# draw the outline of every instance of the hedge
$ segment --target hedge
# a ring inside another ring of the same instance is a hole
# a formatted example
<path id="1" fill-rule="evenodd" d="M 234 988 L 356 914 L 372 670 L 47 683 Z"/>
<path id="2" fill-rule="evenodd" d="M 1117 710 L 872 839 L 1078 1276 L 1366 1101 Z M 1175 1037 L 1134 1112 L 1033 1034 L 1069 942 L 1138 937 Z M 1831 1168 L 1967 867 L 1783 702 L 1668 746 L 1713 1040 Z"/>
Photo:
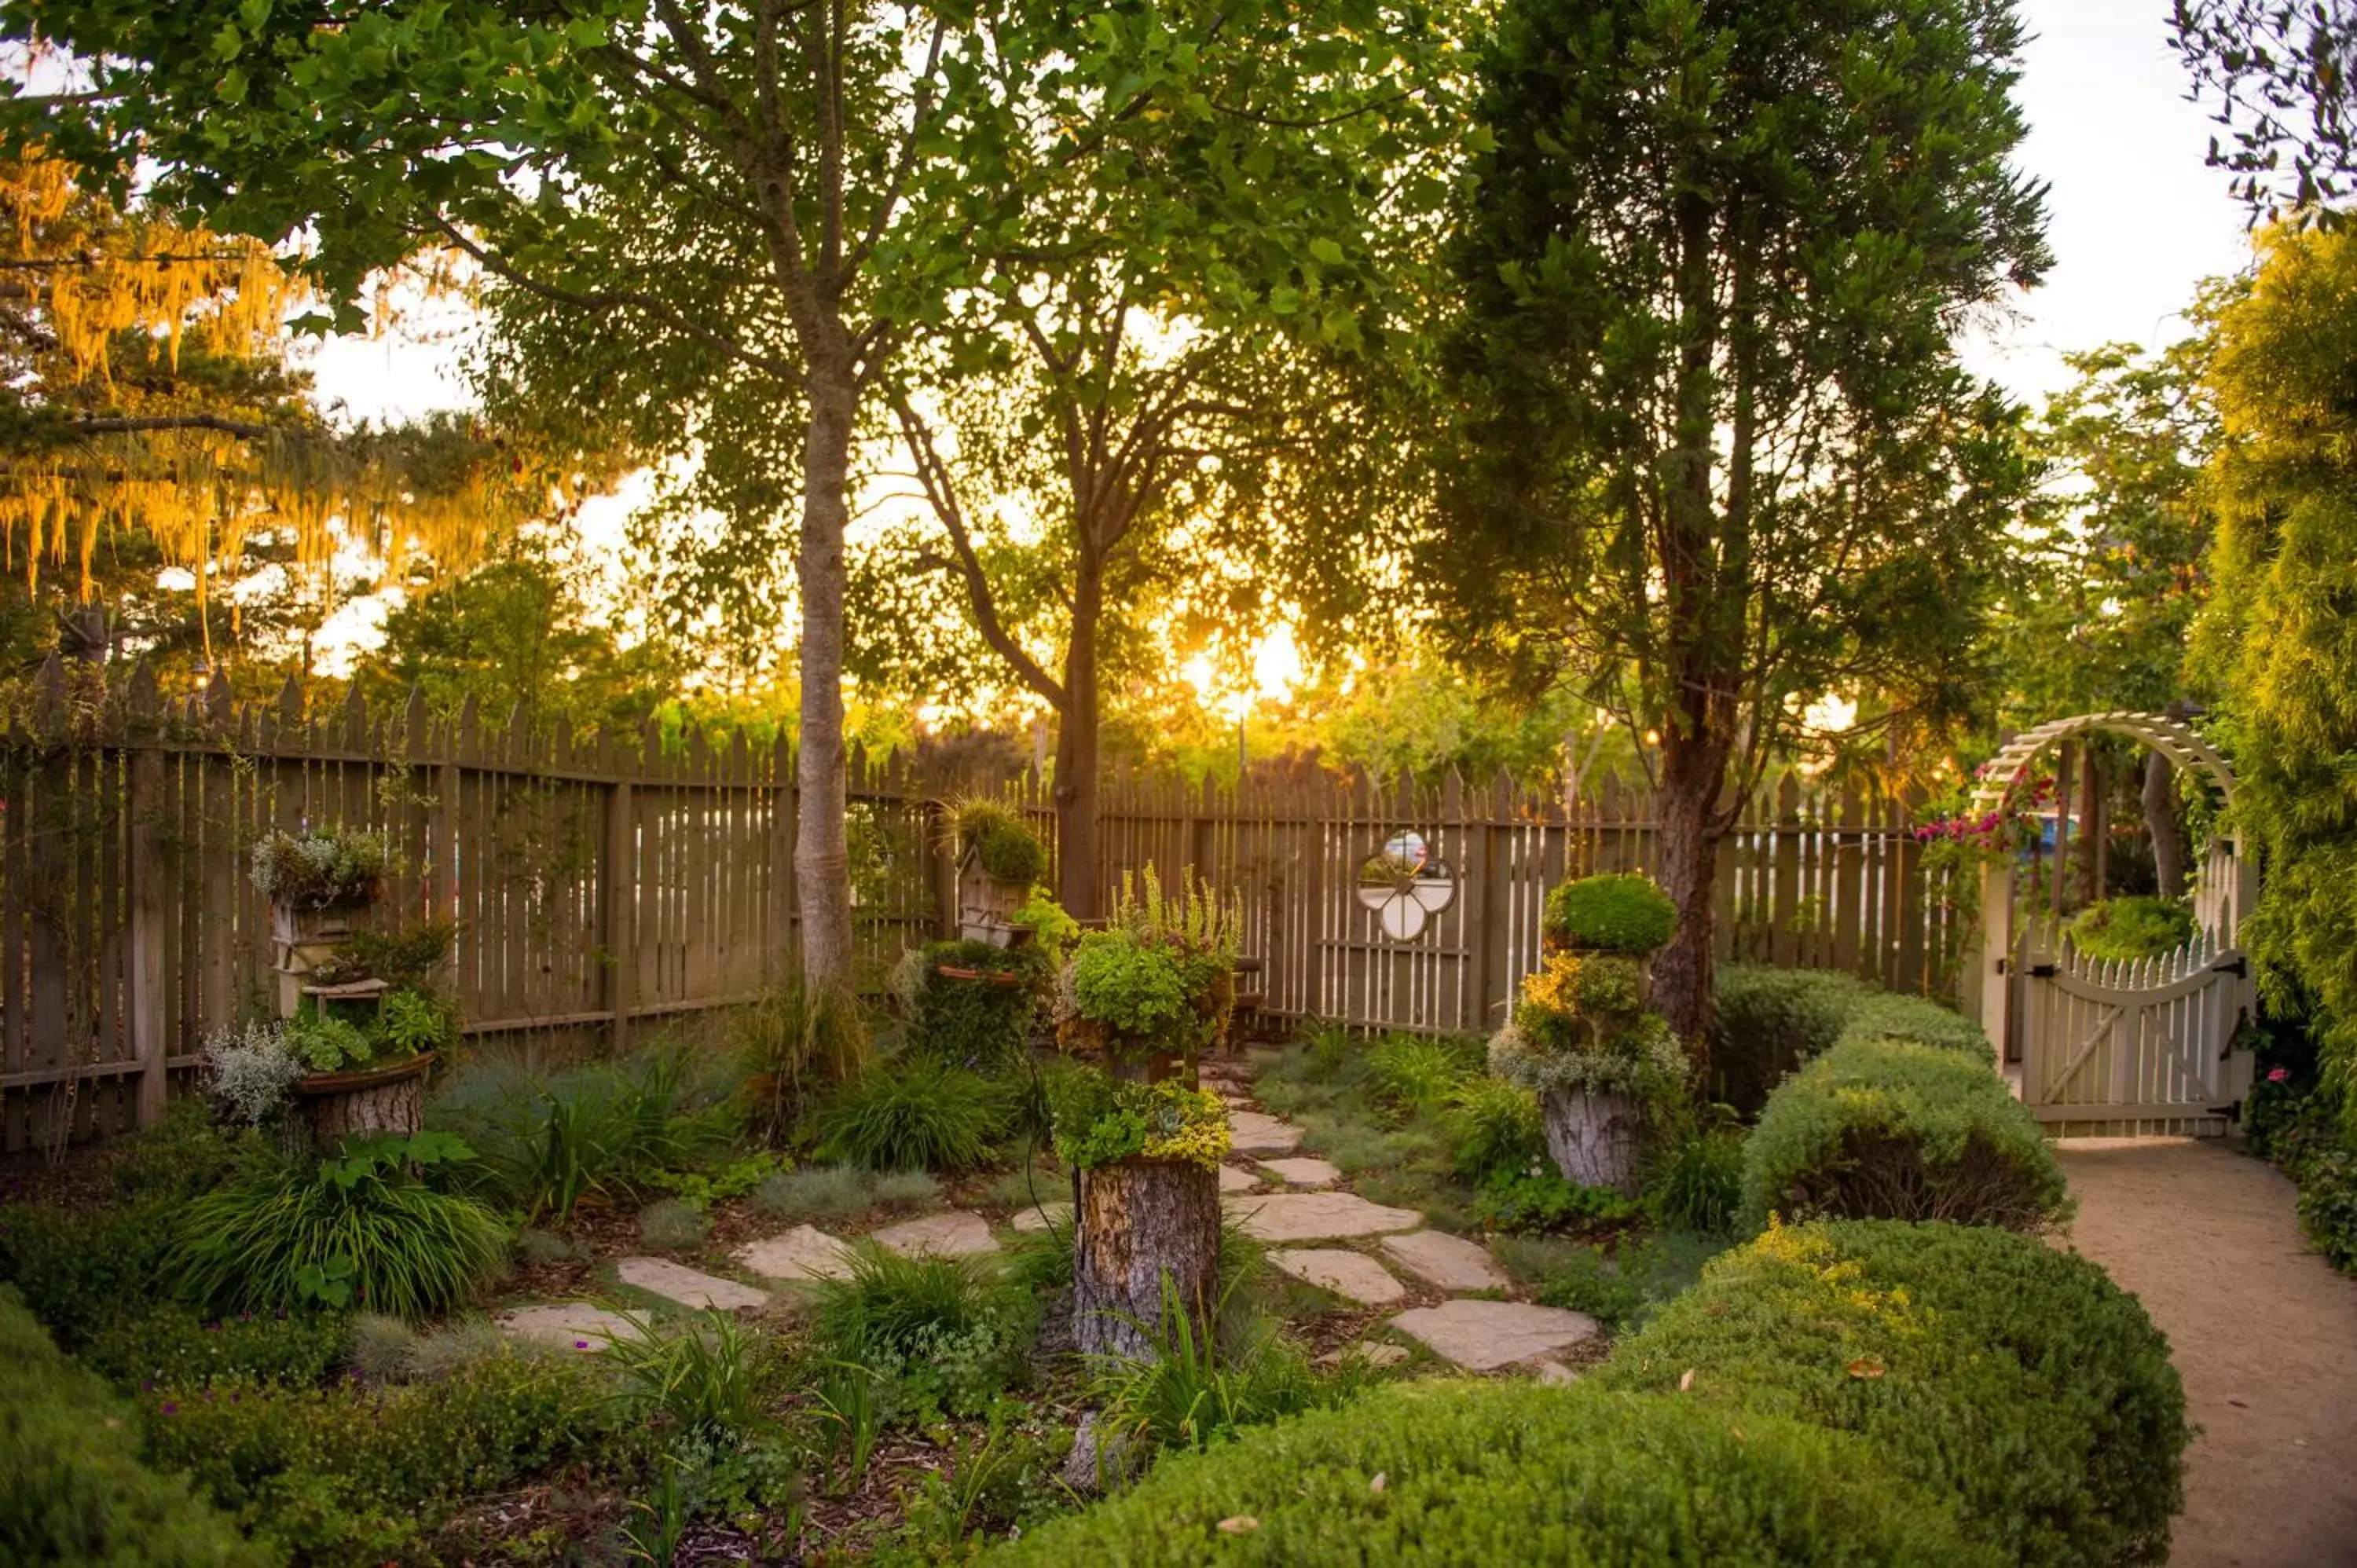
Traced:
<path id="1" fill-rule="evenodd" d="M 202 1564 L 257 1564 L 268 1561 L 221 1517 L 193 1497 L 185 1479 L 148 1471 L 137 1460 L 138 1422 L 96 1377 L 60 1355 L 11 1287 L 0 1286 L 0 1562 L 15 1564 L 86 1564 L 107 1568 L 190 1568 Z"/>
<path id="2" fill-rule="evenodd" d="M 1824 1053 L 1774 1091 L 1745 1146 L 1741 1225 L 1756 1231 L 1775 1213 L 1788 1218 L 1943 1219 L 2032 1230 L 2061 1219 L 2068 1210 L 2067 1185 L 2061 1168 L 2035 1119 L 1989 1066 L 1968 1054 L 1896 1039 L 1851 1039 Z"/>
<path id="3" fill-rule="evenodd" d="M 1712 1059 L 1719 1097 L 1747 1113 L 1757 1111 L 1781 1079 L 1846 1039 L 1897 1037 L 1968 1054 L 1993 1067 L 1996 1055 L 1979 1025 L 1947 1007 L 1923 998 L 1889 993 L 1843 972 L 1731 963 L 1716 971 Z"/>
<path id="4" fill-rule="evenodd" d="M 2181 1388 L 2163 1339 L 2137 1303 L 2092 1263 L 2029 1239 L 1988 1228 L 1865 1221 L 1779 1230 L 1712 1262 L 1698 1283 L 1620 1347 L 1596 1379 L 1605 1386 L 1636 1391 L 1688 1389 L 1691 1398 L 1823 1424 L 1860 1437 L 1891 1470 L 1953 1502 L 1964 1529 L 2021 1563 L 2062 1568 L 2165 1557 L 2169 1519 L 2181 1503 L 2181 1453 L 2189 1438 Z"/>
<path id="5" fill-rule="evenodd" d="M 1611 1563 L 1617 1565 L 1996 1564 L 2001 1557 L 1964 1539 L 1950 1507 L 1895 1477 L 1857 1439 L 1776 1417 L 1673 1396 L 1448 1380 L 1392 1385 L 1342 1406 L 1266 1427 L 1202 1453 L 1166 1456 L 1140 1484 L 1110 1501 L 1044 1526 L 993 1553 L 1002 1563 L 1139 1568 L 1200 1563 L 1385 1564 Z"/>

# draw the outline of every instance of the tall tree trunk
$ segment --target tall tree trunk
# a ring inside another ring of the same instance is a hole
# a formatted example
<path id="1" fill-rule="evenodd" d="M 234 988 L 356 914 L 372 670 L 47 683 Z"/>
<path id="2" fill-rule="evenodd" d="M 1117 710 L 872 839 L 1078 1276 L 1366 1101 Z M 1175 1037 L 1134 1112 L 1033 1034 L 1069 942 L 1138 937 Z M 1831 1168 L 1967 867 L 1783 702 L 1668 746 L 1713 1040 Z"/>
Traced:
<path id="1" fill-rule="evenodd" d="M 2155 750 L 2147 757 L 2141 789 L 2141 803 L 2152 845 L 2159 897 L 2172 899 L 2183 897 L 2186 889 L 2187 844 L 2185 832 L 2177 813 L 2172 765 L 2165 755 Z"/>
<path id="2" fill-rule="evenodd" d="M 1713 977 L 1714 904 L 1718 802 L 1723 782 L 1724 750 L 1706 743 L 1681 742 L 1666 736 L 1659 800 L 1659 878 L 1679 916 L 1675 936 L 1654 961 L 1652 1001 L 1684 1044 L 1698 1076 L 1707 1069 Z"/>
<path id="3" fill-rule="evenodd" d="M 793 856 L 799 896 L 802 974 L 812 985 L 846 993 L 856 985 L 848 874 L 846 769 L 841 677 L 845 652 L 846 488 L 858 390 L 847 345 L 806 345 L 809 421 L 805 444 L 803 510 L 798 564 L 802 620 L 797 833 Z"/>
<path id="4" fill-rule="evenodd" d="M 1102 567 L 1084 551 L 1076 576 L 1073 607 L 1062 681 L 1065 701 L 1059 716 L 1054 790 L 1058 840 L 1058 898 L 1067 912 L 1079 920 L 1093 920 L 1103 914 L 1099 832 L 1101 715 L 1097 645 L 1103 597 Z"/>

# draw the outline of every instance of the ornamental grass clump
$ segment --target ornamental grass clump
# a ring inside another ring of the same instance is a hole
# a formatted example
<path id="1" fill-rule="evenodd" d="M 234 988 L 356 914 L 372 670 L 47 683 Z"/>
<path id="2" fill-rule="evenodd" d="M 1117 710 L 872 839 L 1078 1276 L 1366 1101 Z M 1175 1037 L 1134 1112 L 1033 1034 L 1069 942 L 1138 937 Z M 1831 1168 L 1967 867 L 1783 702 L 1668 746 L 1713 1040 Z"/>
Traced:
<path id="1" fill-rule="evenodd" d="M 961 853 L 973 855 L 985 875 L 996 882 L 1028 887 L 1046 875 L 1049 859 L 1046 847 L 1018 811 L 998 802 L 975 799 L 959 805 L 952 815 Z"/>
<path id="2" fill-rule="evenodd" d="M 2167 1552 L 2169 1519 L 2181 1504 L 2181 1455 L 2189 1437 L 2182 1391 L 2165 1342 L 2136 1301 L 2084 1258 L 1986 1227 L 1868 1221 L 1781 1228 L 1709 1264 L 1699 1285 L 1665 1307 L 1591 1377 L 1607 1388 L 1666 1394 L 1733 1412 L 1789 1417 L 1857 1435 L 1889 1468 L 1953 1504 L 1965 1533 L 2032 1568 L 2076 1568 L 2159 1560 Z"/>
<path id="3" fill-rule="evenodd" d="M 920 1060 L 879 1064 L 839 1090 L 822 1109 L 818 1119 L 821 1155 L 876 1172 L 970 1169 L 985 1162 L 1007 1122 L 1011 1108 L 1003 1083 L 958 1068 Z"/>
<path id="4" fill-rule="evenodd" d="M 1826 1052 L 1774 1092 L 1745 1144 L 1740 1225 L 1748 1233 L 1763 1228 L 1773 1213 L 1787 1218 L 1944 1219 L 2030 1230 L 2059 1221 L 2069 1212 L 2065 1176 L 2035 1119 L 1989 1068 L 1959 1052 L 1888 1039 L 1853 1040 Z"/>

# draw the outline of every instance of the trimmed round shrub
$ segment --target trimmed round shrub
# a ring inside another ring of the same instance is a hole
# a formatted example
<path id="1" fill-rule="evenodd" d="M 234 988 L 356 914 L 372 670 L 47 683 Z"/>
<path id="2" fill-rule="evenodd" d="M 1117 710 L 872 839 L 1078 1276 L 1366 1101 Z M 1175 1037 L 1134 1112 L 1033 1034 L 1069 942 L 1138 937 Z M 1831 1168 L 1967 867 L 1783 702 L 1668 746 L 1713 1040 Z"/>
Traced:
<path id="1" fill-rule="evenodd" d="M 2091 904 L 2073 919 L 2068 930 L 2076 951 L 2100 960 L 2136 961 L 2158 957 L 2177 950 L 2196 933 L 2190 912 L 2173 901 L 2149 897 L 2120 897 Z"/>
<path id="2" fill-rule="evenodd" d="M 1996 1564 L 1997 1556 L 1964 1541 L 1950 1509 L 1895 1477 L 1857 1440 L 1779 1419 L 1671 1397 L 1634 1396 L 1595 1389 L 1437 1380 L 1387 1387 L 1346 1405 L 1256 1429 L 1202 1453 L 1165 1456 L 1141 1483 L 1107 1503 L 1040 1527 L 993 1553 L 1002 1563 L 1140 1568 L 1200 1564 L 1612 1564 L 1624 1568 L 1666 1565 Z"/>
<path id="3" fill-rule="evenodd" d="M 1744 1149 L 1741 1222 L 1747 1230 L 1759 1230 L 1770 1218 L 1941 1219 L 2033 1230 L 2063 1218 L 2068 1203 L 2064 1175 L 2034 1117 L 1991 1069 L 1963 1054 L 1896 1039 L 1851 1040 L 1823 1055 L 1772 1093 Z"/>
<path id="4" fill-rule="evenodd" d="M 1675 934 L 1678 916 L 1670 898 L 1649 875 L 1634 873 L 1590 876 L 1564 884 L 1550 892 L 1544 909 L 1543 936 L 1553 945 L 1631 954 L 1649 954 L 1666 945 Z"/>
<path id="5" fill-rule="evenodd" d="M 102 1568 L 198 1568 L 201 1565 L 263 1564 L 268 1555 L 242 1540 L 230 1522 L 191 1495 L 187 1480 L 149 1471 L 137 1461 L 138 1426 L 97 1379 L 59 1353 L 11 1288 L 0 1286 L 0 1561 L 15 1563 L 67 1563 Z"/>
<path id="6" fill-rule="evenodd" d="M 1961 1052 L 1994 1067 L 1995 1051 L 1976 1022 L 1929 999 L 1885 992 L 1847 973 L 1752 964 L 1724 964 L 1716 969 L 1711 1060 L 1717 1098 L 1747 1114 L 1757 1112 L 1778 1083 L 1805 1063 L 1847 1039 L 1896 1038 Z"/>
<path id="7" fill-rule="evenodd" d="M 2138 1303 L 2088 1261 L 2012 1233 L 1978 1227 L 1870 1221 L 1779 1229 L 1708 1265 L 1702 1281 L 1620 1345 L 1595 1379 L 1608 1388 L 1657 1392 L 1806 1421 L 1858 1435 L 1884 1465 L 1953 1502 L 1964 1529 L 2018 1563 L 2051 1568 L 2159 1560 L 2167 1551 L 2169 1520 L 2181 1503 L 2181 1453 L 2189 1439 L 2182 1390 L 2165 1342 Z"/>

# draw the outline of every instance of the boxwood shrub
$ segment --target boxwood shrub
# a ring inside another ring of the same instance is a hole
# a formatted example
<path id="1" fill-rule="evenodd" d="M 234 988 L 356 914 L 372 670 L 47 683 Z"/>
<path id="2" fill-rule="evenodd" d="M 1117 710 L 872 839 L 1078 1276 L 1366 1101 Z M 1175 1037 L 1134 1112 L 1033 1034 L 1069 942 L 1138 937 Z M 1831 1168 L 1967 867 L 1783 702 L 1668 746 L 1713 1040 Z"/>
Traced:
<path id="1" fill-rule="evenodd" d="M 1720 1099 L 1747 1113 L 1756 1112 L 1779 1081 L 1812 1059 L 1847 1039 L 1893 1037 L 1963 1052 L 1993 1065 L 1995 1052 L 1976 1022 L 1928 999 L 1885 992 L 1847 973 L 1752 964 L 1727 964 L 1716 970 L 1712 1060 Z"/>
<path id="2" fill-rule="evenodd" d="M 1543 938 L 1551 945 L 1631 954 L 1649 954 L 1666 945 L 1676 932 L 1677 916 L 1672 901 L 1651 877 L 1640 873 L 1593 875 L 1565 883 L 1549 893 L 1543 911 Z"/>
<path id="3" fill-rule="evenodd" d="M 268 1559 L 240 1538 L 227 1520 L 192 1496 L 187 1481 L 146 1470 L 136 1459 L 137 1424 L 96 1378 L 59 1354 L 13 1289 L 0 1285 L 0 1563 L 86 1564 L 98 1568 L 196 1568 L 199 1565 L 261 1564 Z"/>
<path id="4" fill-rule="evenodd" d="M 1771 1416 L 1677 1397 L 1448 1380 L 1394 1385 L 1343 1406 L 1254 1431 L 1202 1453 L 1165 1457 L 1140 1484 L 1109 1502 L 1044 1526 L 993 1553 L 1006 1563 L 1096 1564 L 1123 1568 L 1208 1563 L 1341 1564 L 1610 1563 L 1620 1565 L 1995 1564 L 2000 1557 L 1964 1540 L 1949 1506 L 1896 1477 L 1857 1439 Z"/>
<path id="5" fill-rule="evenodd" d="M 1619 1347 L 1596 1380 L 1629 1391 L 1688 1390 L 1687 1398 L 1818 1423 L 1861 1437 L 1883 1464 L 1953 1501 L 1964 1529 L 2024 1565 L 2091 1565 L 2161 1559 L 2167 1552 L 2169 1520 L 2181 1503 L 2180 1455 L 2189 1438 L 2182 1391 L 2165 1341 L 2136 1302 L 2091 1262 L 2029 1239 L 1982 1227 L 1867 1221 L 1780 1229 L 1708 1265 L 1702 1281 Z"/>
<path id="6" fill-rule="evenodd" d="M 2067 1212 L 2066 1177 L 2036 1121 L 1987 1065 L 1966 1054 L 1898 1039 L 1847 1040 L 1812 1062 L 1772 1093 L 1745 1147 L 1740 1225 L 1755 1232 L 1770 1218 L 1945 1219 L 2029 1230 L 2058 1220 Z"/>

